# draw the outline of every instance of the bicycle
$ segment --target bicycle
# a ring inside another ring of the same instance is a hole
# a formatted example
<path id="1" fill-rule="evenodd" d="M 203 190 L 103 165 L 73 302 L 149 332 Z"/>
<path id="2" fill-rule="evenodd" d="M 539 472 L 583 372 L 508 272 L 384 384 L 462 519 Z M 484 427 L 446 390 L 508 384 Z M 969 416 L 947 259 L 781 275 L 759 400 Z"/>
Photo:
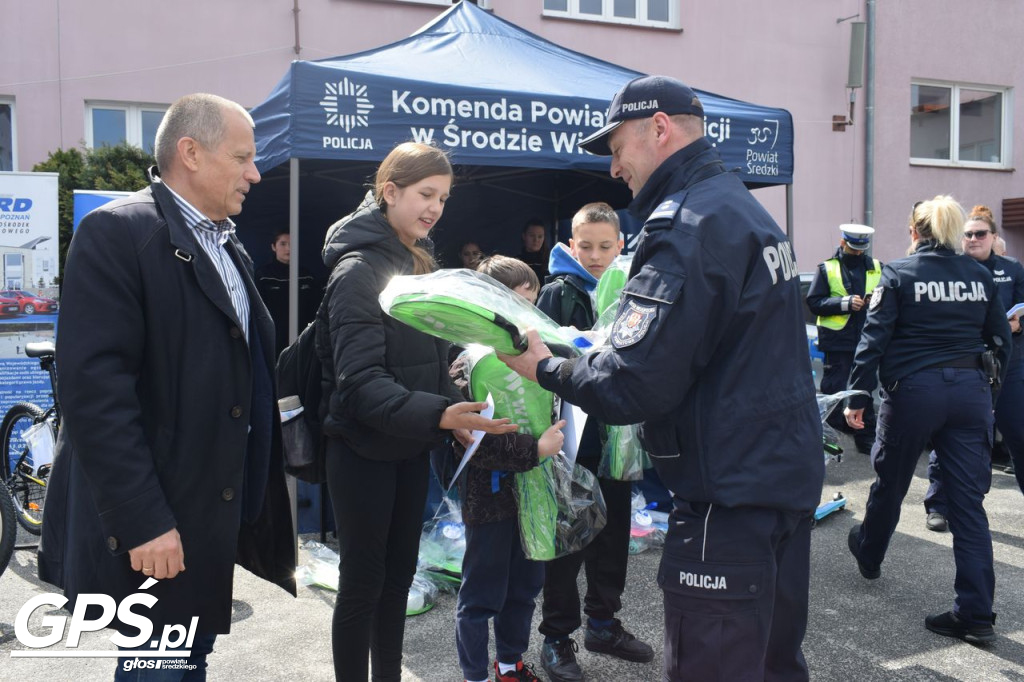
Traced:
<path id="1" fill-rule="evenodd" d="M 31 402 L 18 402 L 11 406 L 0 423 L 0 454 L 3 460 L 2 474 L 4 486 L 14 505 L 14 517 L 21 526 L 34 535 L 40 535 L 47 481 L 52 464 L 52 444 L 50 444 L 50 461 L 39 465 L 34 462 L 32 449 L 24 437 L 30 428 L 39 424 L 46 423 L 50 425 L 54 439 L 60 427 L 60 413 L 56 390 L 55 350 L 53 342 L 33 342 L 25 345 L 25 356 L 39 359 L 41 369 L 48 373 L 54 402 L 50 408 L 45 410 Z"/>
<path id="2" fill-rule="evenodd" d="M 17 530 L 16 513 L 14 505 L 6 486 L 0 486 L 0 575 L 2 575 L 7 567 L 16 545 Z"/>

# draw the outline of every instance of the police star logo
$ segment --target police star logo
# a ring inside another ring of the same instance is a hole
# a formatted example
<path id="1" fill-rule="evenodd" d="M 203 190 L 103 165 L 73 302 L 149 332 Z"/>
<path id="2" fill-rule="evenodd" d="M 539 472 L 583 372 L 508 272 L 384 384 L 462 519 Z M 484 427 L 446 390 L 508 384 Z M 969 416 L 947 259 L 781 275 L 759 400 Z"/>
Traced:
<path id="1" fill-rule="evenodd" d="M 367 95 L 367 86 L 354 83 L 346 77 L 339 82 L 325 82 L 325 93 L 323 98 L 319 103 L 327 115 L 326 120 L 328 125 L 336 125 L 344 129 L 346 133 L 350 133 L 353 128 L 369 126 L 368 114 L 374 107 Z"/>
<path id="2" fill-rule="evenodd" d="M 869 310 L 872 311 L 876 309 L 880 306 L 882 300 L 883 292 L 883 288 L 880 284 L 872 292 L 870 301 L 869 306 Z"/>
<path id="3" fill-rule="evenodd" d="M 657 315 L 657 305 L 642 305 L 629 298 L 613 324 L 611 335 L 611 341 L 614 348 L 621 349 L 634 345 L 643 339 Z"/>

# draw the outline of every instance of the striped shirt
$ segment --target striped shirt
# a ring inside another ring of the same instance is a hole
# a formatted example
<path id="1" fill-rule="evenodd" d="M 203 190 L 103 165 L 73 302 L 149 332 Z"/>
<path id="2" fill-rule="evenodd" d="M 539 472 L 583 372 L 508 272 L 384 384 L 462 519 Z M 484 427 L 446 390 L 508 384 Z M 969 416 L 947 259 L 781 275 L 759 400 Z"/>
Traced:
<path id="1" fill-rule="evenodd" d="M 208 218 L 172 189 L 166 183 L 188 227 L 192 230 L 197 242 L 215 267 L 226 289 L 238 318 L 240 328 L 248 342 L 249 326 L 250 302 L 242 276 L 223 245 L 235 231 L 234 223 L 229 219 L 214 221 Z"/>

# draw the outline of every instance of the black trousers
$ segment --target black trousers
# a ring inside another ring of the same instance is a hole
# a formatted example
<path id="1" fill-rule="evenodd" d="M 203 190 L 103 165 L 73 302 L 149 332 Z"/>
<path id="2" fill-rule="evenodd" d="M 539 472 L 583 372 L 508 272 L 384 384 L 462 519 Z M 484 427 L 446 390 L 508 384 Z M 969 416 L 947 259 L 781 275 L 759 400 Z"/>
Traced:
<path id="1" fill-rule="evenodd" d="M 629 546 L 632 484 L 628 481 L 619 481 L 597 478 L 607 506 L 607 524 L 591 543 L 581 551 L 545 563 L 545 575 L 542 611 L 543 619 L 539 627 L 539 632 L 547 637 L 561 638 L 569 636 L 582 625 L 580 598 L 576 579 L 581 567 L 585 567 L 587 586 L 582 612 L 596 620 L 610 620 L 621 608 L 621 595 L 625 587 Z M 592 471 L 596 471 L 598 460 L 589 459 L 577 461 Z"/>
<path id="2" fill-rule="evenodd" d="M 802 682 L 810 679 L 801 647 L 808 619 L 811 513 L 750 507 L 728 508 L 707 504 L 675 501 L 657 580 L 664 592 L 665 620 L 664 661 L 664 682 Z"/>
<path id="3" fill-rule="evenodd" d="M 826 351 L 823 369 L 823 374 L 820 384 L 821 393 L 830 395 L 847 389 L 854 356 L 854 352 L 842 352 Z M 868 404 L 863 413 L 864 429 L 854 431 L 847 425 L 843 412 L 843 405 L 837 406 L 826 422 L 840 432 L 853 433 L 855 442 L 858 446 L 869 448 L 874 444 L 876 429 L 876 417 L 873 404 Z"/>
<path id="4" fill-rule="evenodd" d="M 339 681 L 365 682 L 368 678 L 368 658 L 372 660 L 373 682 L 400 682 L 403 638 L 408 594 L 416 568 L 422 515 L 426 499 L 429 469 L 427 452 L 410 460 L 385 462 L 367 459 L 355 454 L 341 440 L 329 439 L 326 456 L 327 481 L 334 507 L 340 556 L 339 588 L 332 620 L 332 642 L 335 679 Z"/>

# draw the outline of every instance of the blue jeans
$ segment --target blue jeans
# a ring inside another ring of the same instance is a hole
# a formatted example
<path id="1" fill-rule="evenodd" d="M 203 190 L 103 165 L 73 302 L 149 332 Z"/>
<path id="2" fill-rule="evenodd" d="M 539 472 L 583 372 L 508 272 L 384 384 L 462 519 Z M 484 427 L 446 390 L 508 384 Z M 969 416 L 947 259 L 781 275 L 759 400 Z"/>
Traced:
<path id="1" fill-rule="evenodd" d="M 479 680 L 489 678 L 490 661 L 488 653 L 488 620 L 493 619 L 497 660 L 503 663 L 517 663 L 528 648 L 535 599 L 544 583 L 544 562 L 527 560 L 522 549 L 517 518 L 485 524 L 466 524 L 466 549 L 463 564 L 463 578 L 458 597 L 456 615 L 456 642 L 460 666 L 466 679 Z"/>
<path id="2" fill-rule="evenodd" d="M 207 665 L 206 656 L 213 651 L 216 634 L 200 634 L 195 636 L 189 657 L 176 659 L 171 656 L 165 659 L 151 658 L 136 658 L 128 656 L 118 658 L 114 678 L 115 682 L 205 682 Z M 149 651 L 153 648 L 147 644 L 136 649 L 121 649 L 126 652 L 137 651 Z M 176 667 L 170 668 L 155 666 L 165 666 L 173 660 Z"/>

